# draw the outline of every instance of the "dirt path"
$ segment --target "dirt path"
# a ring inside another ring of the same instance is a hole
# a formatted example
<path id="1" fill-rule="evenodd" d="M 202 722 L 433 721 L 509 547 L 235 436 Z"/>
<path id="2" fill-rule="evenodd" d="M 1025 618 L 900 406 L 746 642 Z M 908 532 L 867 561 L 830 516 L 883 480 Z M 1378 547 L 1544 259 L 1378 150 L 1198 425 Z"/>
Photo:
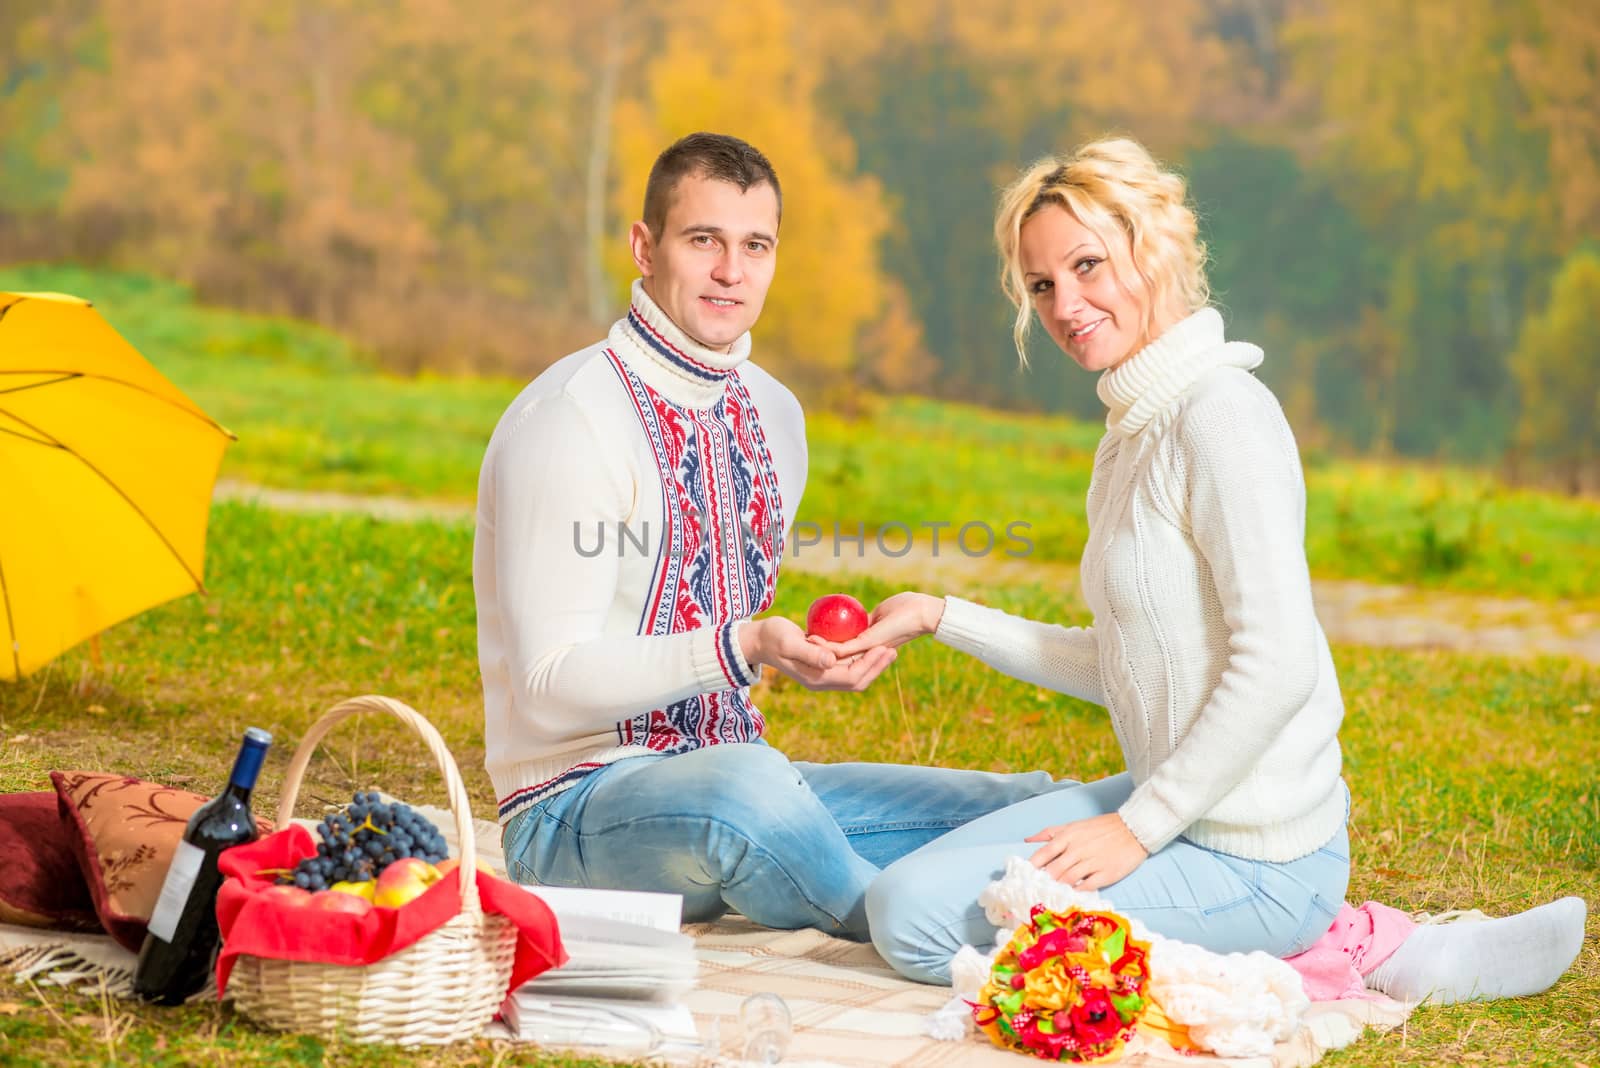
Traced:
<path id="1" fill-rule="evenodd" d="M 1563 604 L 1364 583 L 1356 580 L 1314 580 L 1313 591 L 1319 618 L 1330 641 L 1405 648 L 1436 648 L 1514 655 L 1555 654 L 1600 663 L 1600 613 L 1575 611 Z M 974 596 L 995 585 L 1037 584 L 1074 589 L 1077 575 L 1075 566 L 1010 559 L 999 553 L 975 559 L 945 545 L 937 555 L 925 543 L 900 556 L 887 555 L 869 540 L 865 543 L 820 544 L 787 556 L 784 565 L 814 574 L 867 575 L 912 587 Z M 223 480 L 216 485 L 216 499 L 252 501 L 277 510 L 360 513 L 391 520 L 471 522 L 471 506 L 458 503 L 269 488 Z"/>

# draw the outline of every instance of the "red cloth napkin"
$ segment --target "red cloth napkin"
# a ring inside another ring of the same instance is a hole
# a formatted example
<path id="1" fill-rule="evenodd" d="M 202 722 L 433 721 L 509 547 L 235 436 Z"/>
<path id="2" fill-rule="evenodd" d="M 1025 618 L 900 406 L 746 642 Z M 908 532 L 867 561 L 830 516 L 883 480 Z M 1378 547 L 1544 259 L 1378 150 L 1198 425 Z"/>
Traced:
<path id="1" fill-rule="evenodd" d="M 252 843 L 227 849 L 219 856 L 219 869 L 225 878 L 216 903 L 222 945 L 217 962 L 217 984 L 220 998 L 236 958 L 243 954 L 264 958 L 355 965 L 371 963 L 412 945 L 460 912 L 459 867 L 401 908 L 374 908 L 362 915 L 302 905 L 289 905 L 261 894 L 274 885 L 279 870 L 291 868 L 317 851 L 312 836 L 303 826 L 294 825 Z M 512 883 L 475 871 L 477 888 L 484 912 L 507 916 L 518 928 L 517 948 L 507 993 L 541 972 L 567 962 L 555 916 L 541 899 Z"/>

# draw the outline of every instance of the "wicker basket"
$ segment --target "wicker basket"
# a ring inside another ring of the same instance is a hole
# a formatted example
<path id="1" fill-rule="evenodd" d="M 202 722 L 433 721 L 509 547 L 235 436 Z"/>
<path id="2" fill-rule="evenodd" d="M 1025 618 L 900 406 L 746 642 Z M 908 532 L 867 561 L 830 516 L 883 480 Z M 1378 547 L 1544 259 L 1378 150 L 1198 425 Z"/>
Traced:
<path id="1" fill-rule="evenodd" d="M 302 780 L 315 747 L 334 725 L 363 711 L 393 714 L 414 729 L 425 741 L 445 779 L 460 846 L 461 911 L 456 916 L 406 949 L 368 965 L 353 966 L 239 956 L 228 986 L 238 1012 L 265 1028 L 365 1043 L 446 1044 L 475 1037 L 498 1011 L 507 991 L 518 932 L 508 918 L 482 912 L 474 877 L 476 849 L 469 803 L 457 767 L 437 731 L 419 713 L 401 702 L 370 694 L 340 703 L 312 726 L 294 754 L 282 787 L 277 826 L 288 827 Z"/>

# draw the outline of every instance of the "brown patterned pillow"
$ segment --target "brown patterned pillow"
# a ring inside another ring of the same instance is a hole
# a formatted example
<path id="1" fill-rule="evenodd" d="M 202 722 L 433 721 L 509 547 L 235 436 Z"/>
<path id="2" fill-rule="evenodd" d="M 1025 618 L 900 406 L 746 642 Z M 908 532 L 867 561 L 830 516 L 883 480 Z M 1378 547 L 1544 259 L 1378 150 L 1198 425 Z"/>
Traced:
<path id="1" fill-rule="evenodd" d="M 167 871 L 191 814 L 209 799 L 199 794 L 115 774 L 79 771 L 53 771 L 50 776 L 57 793 L 60 819 L 66 828 L 101 925 L 122 946 L 138 952 Z"/>
<path id="2" fill-rule="evenodd" d="M 100 929 L 90 894 L 71 847 L 69 832 L 64 829 L 58 816 L 57 795 L 49 791 L 0 795 L 0 877 L 0 922 L 29 926 L 95 931 Z"/>

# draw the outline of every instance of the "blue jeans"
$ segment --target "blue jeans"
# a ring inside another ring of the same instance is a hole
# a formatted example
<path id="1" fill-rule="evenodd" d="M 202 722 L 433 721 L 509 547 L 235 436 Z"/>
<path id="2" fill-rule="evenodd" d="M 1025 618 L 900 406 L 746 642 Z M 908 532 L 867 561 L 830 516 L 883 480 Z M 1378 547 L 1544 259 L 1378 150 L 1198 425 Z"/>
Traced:
<path id="1" fill-rule="evenodd" d="M 511 877 L 522 883 L 669 892 L 683 895 L 685 922 L 710 921 L 731 908 L 764 926 L 785 929 L 811 927 L 863 941 L 867 936 L 865 893 L 881 869 L 957 827 L 1019 801 L 1077 784 L 1052 780 L 1048 773 L 1004 774 L 949 769 L 863 763 L 826 764 L 793 762 L 766 743 L 716 745 L 676 755 L 627 757 L 585 777 L 577 785 L 513 816 L 502 832 Z"/>
<path id="2" fill-rule="evenodd" d="M 1350 870 L 1347 831 L 1342 827 L 1330 840 L 1308 856 L 1284 864 L 1249 860 L 1204 849 L 1181 837 L 1145 860 L 1131 875 L 1098 891 L 1121 912 L 1142 921 L 1152 931 L 1221 953 L 1261 950 L 1284 958 L 1306 949 L 1326 932 L 1343 902 Z M 976 900 L 983 887 L 1002 875 L 1009 856 L 1030 857 L 1041 845 L 1022 841 L 1046 827 L 1116 811 L 1133 791 L 1132 777 L 1126 773 L 1029 800 L 967 824 L 890 866 L 869 889 L 867 901 L 871 937 L 880 954 L 901 973 L 918 981 L 949 985 L 951 959 L 961 945 L 988 946 L 996 932 Z"/>

